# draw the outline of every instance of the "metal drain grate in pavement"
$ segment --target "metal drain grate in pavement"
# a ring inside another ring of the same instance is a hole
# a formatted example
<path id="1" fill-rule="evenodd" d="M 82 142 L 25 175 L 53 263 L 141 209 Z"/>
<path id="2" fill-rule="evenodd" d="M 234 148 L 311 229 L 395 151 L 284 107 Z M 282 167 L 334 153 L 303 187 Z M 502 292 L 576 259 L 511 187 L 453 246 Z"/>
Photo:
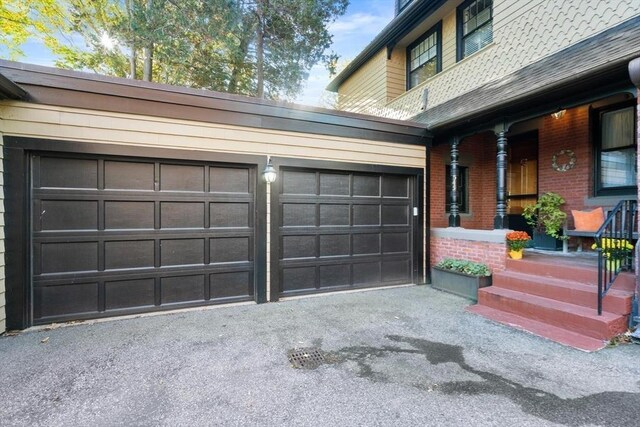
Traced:
<path id="1" fill-rule="evenodd" d="M 314 369 L 326 362 L 325 356 L 321 350 L 317 348 L 303 348 L 299 349 L 288 350 L 288 359 L 294 368 Z"/>

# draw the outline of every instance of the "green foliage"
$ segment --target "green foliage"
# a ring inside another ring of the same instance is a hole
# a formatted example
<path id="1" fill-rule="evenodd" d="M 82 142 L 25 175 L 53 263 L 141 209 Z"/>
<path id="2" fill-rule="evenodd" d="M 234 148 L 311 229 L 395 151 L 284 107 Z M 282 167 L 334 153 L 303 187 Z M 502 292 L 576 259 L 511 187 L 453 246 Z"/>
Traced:
<path id="1" fill-rule="evenodd" d="M 437 267 L 442 269 L 454 271 L 474 276 L 490 276 L 491 274 L 489 267 L 486 264 L 473 262 L 468 260 L 464 260 L 447 258 L 439 262 L 436 266 Z"/>
<path id="2" fill-rule="evenodd" d="M 15 47 L 12 52 L 19 56 L 18 47 L 34 34 L 40 34 L 57 57 L 56 65 L 62 68 L 92 70 L 101 74 L 150 80 L 170 84 L 276 99 L 291 99 L 299 93 L 311 67 L 318 63 L 324 63 L 330 68 L 335 66 L 337 56 L 327 51 L 333 41 L 327 25 L 346 12 L 348 0 L 49 0 L 0 0 L 0 19 L 12 13 L 10 21 L 3 20 L 0 42 Z"/>
<path id="3" fill-rule="evenodd" d="M 559 208 L 564 204 L 565 200 L 559 195 L 552 192 L 548 192 L 539 197 L 536 203 L 525 207 L 523 211 L 523 216 L 528 224 L 532 226 L 537 232 L 544 233 L 557 239 L 563 239 L 566 237 L 559 234 L 568 215 Z"/>

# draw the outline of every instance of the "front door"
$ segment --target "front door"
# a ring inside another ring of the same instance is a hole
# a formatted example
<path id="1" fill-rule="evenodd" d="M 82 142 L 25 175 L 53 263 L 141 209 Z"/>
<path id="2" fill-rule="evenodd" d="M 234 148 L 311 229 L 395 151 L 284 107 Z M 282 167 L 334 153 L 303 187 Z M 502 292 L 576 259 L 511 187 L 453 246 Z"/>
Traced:
<path id="1" fill-rule="evenodd" d="M 533 132 L 510 138 L 508 157 L 508 203 L 509 225 L 511 229 L 525 231 L 531 233 L 531 227 L 527 225 L 522 216 L 522 213 L 525 206 L 535 203 L 538 195 L 538 145 L 537 132 Z"/>

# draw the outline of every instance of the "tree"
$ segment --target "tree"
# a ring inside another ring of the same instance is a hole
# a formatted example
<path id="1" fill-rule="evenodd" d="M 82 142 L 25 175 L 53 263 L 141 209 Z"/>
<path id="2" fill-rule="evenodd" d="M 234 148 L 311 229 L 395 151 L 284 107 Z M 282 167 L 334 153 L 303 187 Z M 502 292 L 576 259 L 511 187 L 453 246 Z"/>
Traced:
<path id="1" fill-rule="evenodd" d="M 81 36 L 85 43 L 83 47 L 75 46 L 63 38 L 53 38 L 49 45 L 58 57 L 56 66 L 74 69 L 89 69 L 104 74 L 235 93 L 274 99 L 291 98 L 299 92 L 310 69 L 315 63 L 324 62 L 329 66 L 335 62 L 336 56 L 326 52 L 331 43 L 331 36 L 327 29 L 328 24 L 346 11 L 348 0 L 91 0 L 64 0 L 66 13 L 52 20 L 46 15 L 37 15 L 38 22 L 63 34 Z M 28 0 L 39 7 L 56 2 L 52 0 Z M 15 37 L 17 45 L 25 38 Z"/>

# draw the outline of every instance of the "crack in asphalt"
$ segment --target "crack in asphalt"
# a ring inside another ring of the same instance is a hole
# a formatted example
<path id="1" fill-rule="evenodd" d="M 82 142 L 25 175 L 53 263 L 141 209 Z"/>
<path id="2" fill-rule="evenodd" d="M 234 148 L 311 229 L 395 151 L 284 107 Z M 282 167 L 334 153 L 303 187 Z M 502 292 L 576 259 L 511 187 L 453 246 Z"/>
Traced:
<path id="1" fill-rule="evenodd" d="M 591 424 L 606 426 L 629 426 L 629 420 L 640 408 L 640 393 L 622 392 L 602 392 L 576 398 L 563 398 L 540 389 L 526 386 L 493 373 L 474 368 L 465 361 L 462 347 L 454 345 L 395 335 L 387 335 L 386 338 L 399 344 L 407 344 L 412 348 L 405 348 L 395 345 L 378 347 L 364 346 L 355 346 L 345 347 L 334 352 L 325 352 L 326 364 L 340 364 L 353 361 L 358 367 L 358 376 L 376 382 L 393 382 L 393 378 L 386 374 L 376 371 L 372 365 L 375 359 L 400 354 L 410 354 L 423 356 L 433 365 L 453 362 L 466 372 L 480 377 L 483 381 L 453 381 L 441 383 L 436 386 L 426 386 L 422 384 L 410 384 L 415 388 L 425 391 L 435 391 L 448 395 L 466 395 L 470 396 L 488 394 L 502 396 L 517 404 L 524 412 L 544 420 L 569 426 L 580 426 Z"/>

